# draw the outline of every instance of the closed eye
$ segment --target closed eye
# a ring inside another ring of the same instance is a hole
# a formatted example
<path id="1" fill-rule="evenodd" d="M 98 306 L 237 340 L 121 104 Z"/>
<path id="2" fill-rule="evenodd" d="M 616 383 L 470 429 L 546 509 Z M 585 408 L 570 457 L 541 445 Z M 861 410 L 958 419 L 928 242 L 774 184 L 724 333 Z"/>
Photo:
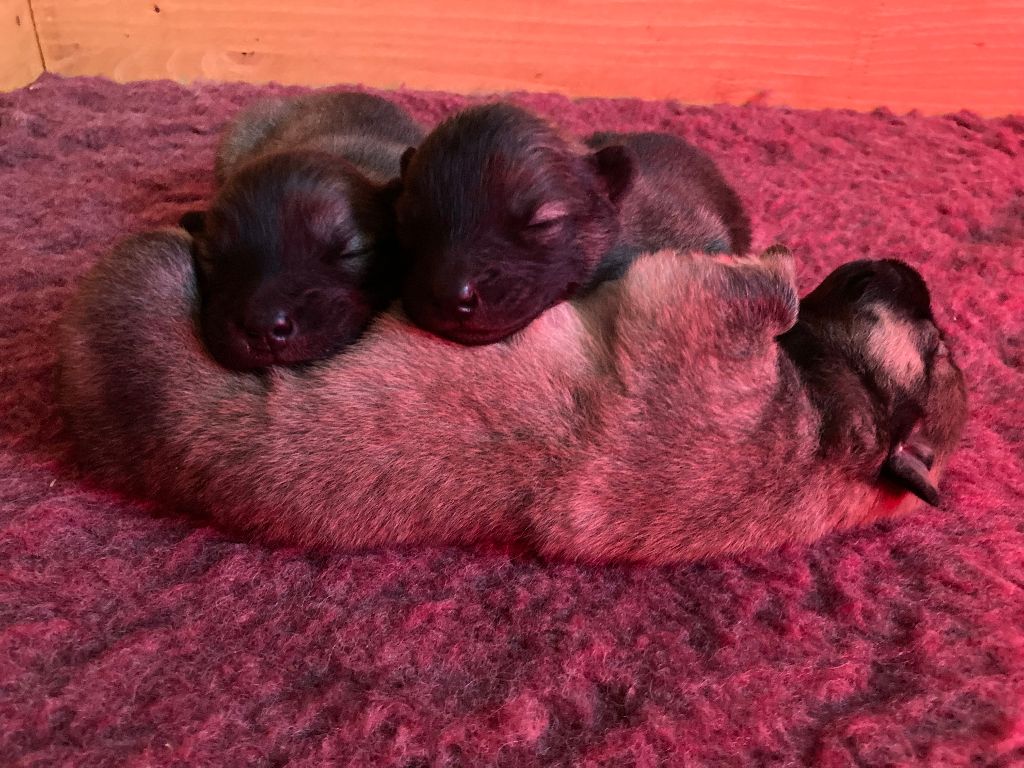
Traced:
<path id="1" fill-rule="evenodd" d="M 542 231 L 554 228 L 562 224 L 569 216 L 569 209 L 564 203 L 560 202 L 547 202 L 540 205 L 533 213 L 526 225 L 525 229 L 532 231 Z"/>
<path id="2" fill-rule="evenodd" d="M 519 234 L 526 242 L 542 244 L 550 241 L 557 237 L 564 229 L 569 217 L 563 216 L 556 218 L 539 220 L 535 219 L 523 226 Z"/>
<path id="3" fill-rule="evenodd" d="M 566 217 L 560 217 L 560 218 L 532 221 L 526 225 L 525 230 L 533 232 L 540 232 L 552 230 L 563 223 Z"/>
<path id="4" fill-rule="evenodd" d="M 355 246 L 346 248 L 332 249 L 325 254 L 324 260 L 330 264 L 337 264 L 352 261 L 361 258 L 370 256 L 374 251 L 374 244 L 362 244 Z"/>

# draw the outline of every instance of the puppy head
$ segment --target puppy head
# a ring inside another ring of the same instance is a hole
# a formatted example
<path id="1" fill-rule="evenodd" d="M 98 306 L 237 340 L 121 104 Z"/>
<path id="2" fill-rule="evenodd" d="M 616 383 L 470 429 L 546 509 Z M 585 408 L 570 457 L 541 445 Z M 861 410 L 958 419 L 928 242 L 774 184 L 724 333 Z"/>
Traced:
<path id="1" fill-rule="evenodd" d="M 200 294 L 200 325 L 205 342 L 214 359 L 229 368 L 242 370 L 303 363 L 323 358 L 353 342 L 394 292 L 388 282 L 393 191 L 370 182 L 355 167 L 331 155 L 315 152 L 285 152 L 264 156 L 243 166 L 226 182 L 206 214 L 186 214 L 180 223 L 192 233 Z"/>
<path id="2" fill-rule="evenodd" d="M 618 235 L 617 202 L 632 180 L 632 160 L 623 146 L 612 146 L 591 154 L 570 144 L 543 120 L 510 105 L 492 104 L 464 111 L 442 123 L 416 150 L 408 150 L 402 164 L 402 190 L 397 202 L 398 237 L 409 264 L 402 294 L 406 312 L 414 322 L 439 335 L 466 344 L 492 343 L 517 332 L 546 309 L 571 295 L 588 277 Z"/>
<path id="3" fill-rule="evenodd" d="M 807 362 L 815 370 L 826 395 L 848 407 L 846 415 L 833 423 L 835 440 L 865 433 L 864 444 L 874 444 L 881 459 L 877 467 L 880 479 L 912 493 L 934 506 L 939 500 L 933 464 L 940 463 L 953 451 L 966 418 L 966 393 L 963 378 L 933 317 L 928 288 L 919 273 L 907 264 L 894 260 L 852 262 L 837 269 L 800 302 L 800 326 L 814 335 L 819 344 Z"/>

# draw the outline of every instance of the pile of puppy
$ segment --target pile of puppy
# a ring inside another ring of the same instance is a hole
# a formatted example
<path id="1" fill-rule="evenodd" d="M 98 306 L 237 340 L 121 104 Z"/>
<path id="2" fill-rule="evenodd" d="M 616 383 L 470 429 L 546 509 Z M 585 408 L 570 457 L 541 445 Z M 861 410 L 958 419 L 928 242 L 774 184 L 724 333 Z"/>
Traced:
<path id="1" fill-rule="evenodd" d="M 599 133 L 578 142 L 526 111 L 501 102 L 469 108 L 428 133 L 385 98 L 356 93 L 319 93 L 257 104 L 227 129 L 217 156 L 218 191 L 209 211 L 186 214 L 181 227 L 130 237 L 92 269 L 66 315 L 58 393 L 82 460 L 103 481 L 129 492 L 207 514 L 220 524 L 271 541 L 332 550 L 425 543 L 515 542 L 550 557 L 663 563 L 800 542 L 909 508 L 919 499 L 938 504 L 938 476 L 958 441 L 967 413 L 963 379 L 935 323 L 925 282 L 911 266 L 892 260 L 846 263 L 799 302 L 791 255 L 781 246 L 750 256 L 750 225 L 738 198 L 708 156 L 674 135 Z"/>

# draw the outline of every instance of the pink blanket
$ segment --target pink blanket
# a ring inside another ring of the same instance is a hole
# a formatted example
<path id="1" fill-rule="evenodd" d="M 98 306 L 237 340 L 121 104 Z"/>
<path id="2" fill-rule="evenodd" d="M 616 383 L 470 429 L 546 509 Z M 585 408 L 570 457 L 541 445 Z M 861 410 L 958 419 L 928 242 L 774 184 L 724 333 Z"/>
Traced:
<path id="1" fill-rule="evenodd" d="M 900 256 L 923 271 L 972 391 L 972 417 L 961 451 L 944 478 L 945 506 L 798 549 L 678 568 L 590 568 L 546 564 L 500 551 L 421 550 L 326 557 L 262 548 L 96 488 L 74 471 L 53 403 L 54 328 L 82 272 L 121 234 L 171 222 L 209 195 L 216 132 L 241 104 L 273 89 L 238 85 L 186 87 L 160 82 L 121 86 L 98 80 L 48 78 L 0 98 L 0 729 L 0 765 L 436 766 L 887 765 L 1012 766 L 1024 757 L 1024 118 L 984 120 L 967 113 L 942 118 L 649 103 L 524 96 L 515 99 L 575 131 L 652 129 L 679 133 L 713 154 L 749 206 L 758 246 L 781 240 L 795 250 L 804 291 L 845 259 Z M 400 92 L 394 98 L 429 122 L 468 102 L 461 96 Z"/>

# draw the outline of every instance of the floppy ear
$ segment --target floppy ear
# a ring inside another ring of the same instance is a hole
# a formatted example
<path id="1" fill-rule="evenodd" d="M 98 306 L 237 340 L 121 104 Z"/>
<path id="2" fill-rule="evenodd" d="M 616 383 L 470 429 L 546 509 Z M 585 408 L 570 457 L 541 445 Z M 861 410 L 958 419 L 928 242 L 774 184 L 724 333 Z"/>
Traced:
<path id="1" fill-rule="evenodd" d="M 416 152 L 416 148 L 411 146 L 402 153 L 400 160 L 400 172 L 402 180 L 406 177 L 409 164 Z"/>
<path id="2" fill-rule="evenodd" d="M 921 438 L 917 437 L 912 440 L 900 442 L 890 452 L 883 466 L 882 476 L 886 479 L 918 497 L 932 506 L 938 506 L 940 501 L 939 492 L 928 474 L 934 460 L 934 453 L 930 445 Z"/>
<path id="3" fill-rule="evenodd" d="M 179 218 L 179 226 L 194 236 L 202 234 L 204 230 L 205 220 L 205 211 L 193 210 L 185 213 Z"/>
<path id="4" fill-rule="evenodd" d="M 632 185 L 635 173 L 635 165 L 632 151 L 628 147 L 621 145 L 613 145 L 603 148 L 591 154 L 588 158 L 595 171 L 604 181 L 608 196 L 612 203 L 617 203 Z"/>

